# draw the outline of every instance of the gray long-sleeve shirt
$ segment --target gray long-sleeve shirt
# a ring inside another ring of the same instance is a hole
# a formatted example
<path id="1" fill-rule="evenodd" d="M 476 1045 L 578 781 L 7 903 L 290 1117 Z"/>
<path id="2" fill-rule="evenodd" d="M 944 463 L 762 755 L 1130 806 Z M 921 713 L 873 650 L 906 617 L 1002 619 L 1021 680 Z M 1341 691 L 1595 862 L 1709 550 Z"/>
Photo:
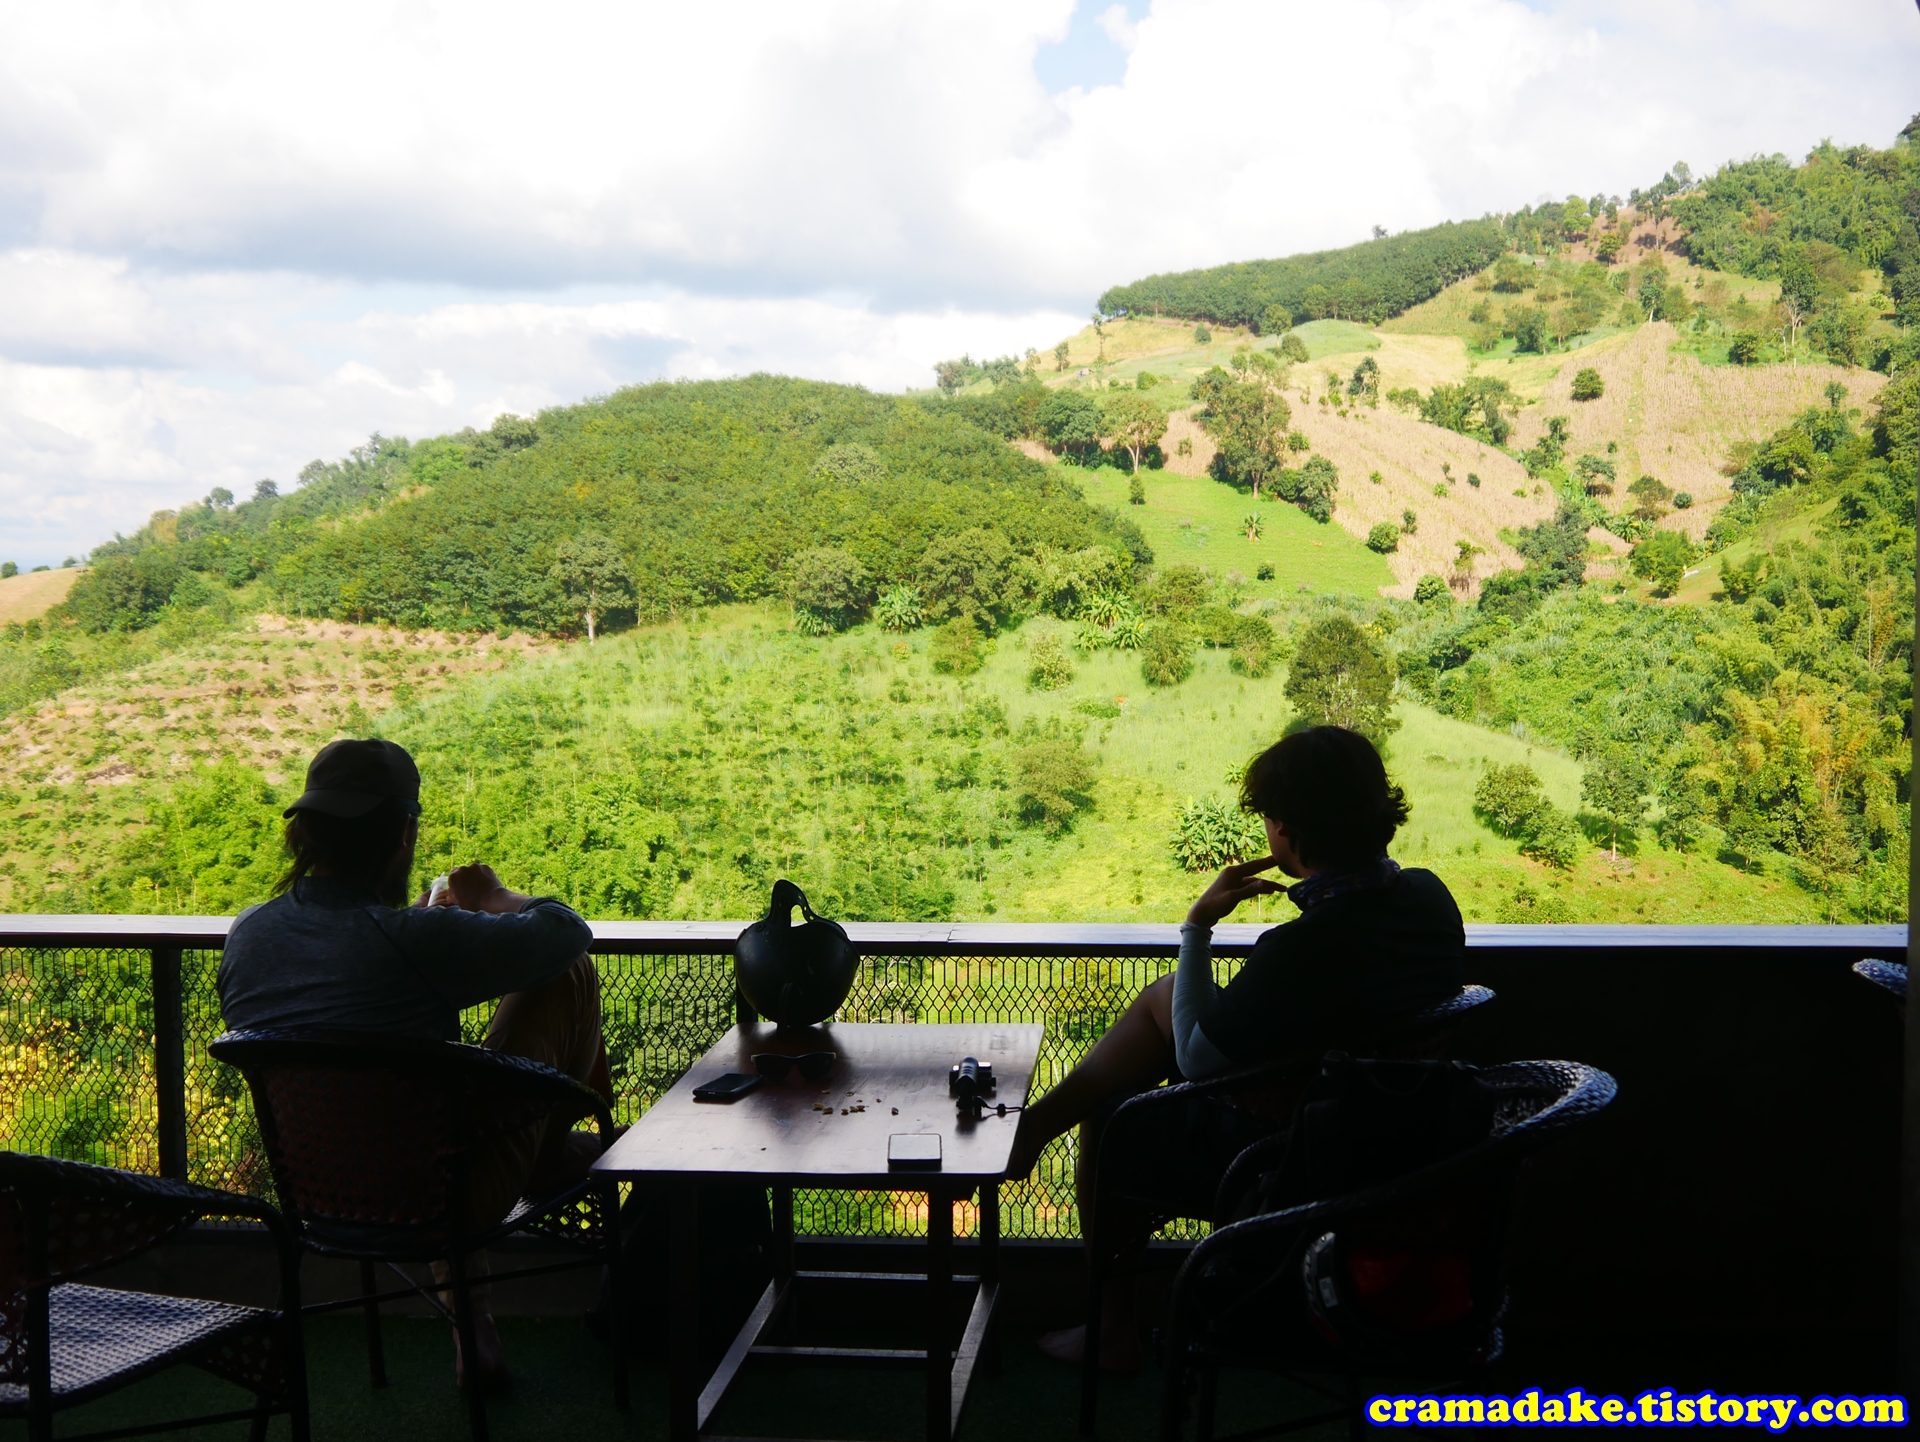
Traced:
<path id="1" fill-rule="evenodd" d="M 573 909 L 549 897 L 530 902 L 519 914 L 497 915 L 444 907 L 395 909 L 381 904 L 371 889 L 357 883 L 308 876 L 282 896 L 243 911 L 230 931 L 217 978 L 223 1016 L 229 1028 L 317 1026 L 458 1041 L 460 1010 L 560 976 L 591 944 L 591 929 Z"/>

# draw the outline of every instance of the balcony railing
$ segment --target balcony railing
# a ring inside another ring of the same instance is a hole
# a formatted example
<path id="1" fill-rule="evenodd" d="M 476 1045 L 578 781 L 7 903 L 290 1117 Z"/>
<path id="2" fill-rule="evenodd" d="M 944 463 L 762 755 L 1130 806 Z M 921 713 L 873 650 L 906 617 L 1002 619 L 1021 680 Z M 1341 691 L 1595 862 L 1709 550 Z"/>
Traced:
<path id="1" fill-rule="evenodd" d="M 214 981 L 228 918 L 111 916 L 0 916 L 0 1124 L 12 1146 L 260 1193 L 270 1191 L 246 1089 L 238 1075 L 208 1056 L 205 1047 L 222 1029 Z M 1035 1088 L 1044 1091 L 1069 1069 L 1145 984 L 1173 966 L 1178 941 L 1174 926 L 853 924 L 848 929 L 864 959 L 841 1018 L 862 1021 L 1040 1021 L 1047 1027 Z M 632 1121 L 735 1020 L 729 953 L 741 922 L 599 922 L 594 927 L 618 1120 Z M 1470 926 L 1471 980 L 1490 981 L 1518 964 L 1541 979 L 1581 958 L 1645 959 L 1671 953 L 1680 967 L 1709 956 L 1856 958 L 1904 953 L 1905 927 Z M 1070 1137 L 1056 1144 L 1030 1181 L 1009 1186 L 1002 1204 L 1006 1236 L 1033 1238 L 1077 1236 Z M 816 1235 L 903 1235 L 917 1231 L 922 1221 L 900 1198 L 823 1195 L 806 1199 L 802 1228 Z M 1215 934 L 1220 979 L 1228 978 L 1264 927 L 1227 924 Z M 478 1041 L 489 1013 L 478 1007 L 462 1017 L 466 1037 Z M 1513 983 L 1496 983 L 1511 1010 Z M 1526 1055 L 1564 1054 L 1537 1044 Z"/>

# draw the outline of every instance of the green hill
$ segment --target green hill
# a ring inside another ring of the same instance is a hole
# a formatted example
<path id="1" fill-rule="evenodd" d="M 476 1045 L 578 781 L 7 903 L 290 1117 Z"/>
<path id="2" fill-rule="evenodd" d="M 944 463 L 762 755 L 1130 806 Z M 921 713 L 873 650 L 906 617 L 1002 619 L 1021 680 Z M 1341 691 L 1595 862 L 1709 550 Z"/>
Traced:
<path id="1" fill-rule="evenodd" d="M 1329 316 L 1378 322 L 1432 296 L 1452 282 L 1491 263 L 1511 243 L 1499 222 L 1487 220 L 1443 225 L 1366 242 L 1342 249 L 1151 276 L 1110 289 L 1099 298 L 1100 311 L 1112 315 L 1136 313 L 1272 329 L 1269 312 L 1286 325 Z"/>

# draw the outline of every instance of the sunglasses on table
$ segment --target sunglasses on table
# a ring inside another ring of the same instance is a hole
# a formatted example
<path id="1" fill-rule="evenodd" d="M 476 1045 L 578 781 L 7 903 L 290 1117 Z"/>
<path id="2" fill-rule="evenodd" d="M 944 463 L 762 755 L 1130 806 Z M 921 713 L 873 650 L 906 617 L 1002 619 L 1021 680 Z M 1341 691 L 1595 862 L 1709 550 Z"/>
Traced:
<path id="1" fill-rule="evenodd" d="M 817 1051 L 796 1056 L 771 1053 L 755 1054 L 751 1058 L 758 1074 L 773 1081 L 784 1081 L 796 1068 L 802 1078 L 809 1081 L 817 1081 L 827 1076 L 837 1058 L 835 1052 Z"/>

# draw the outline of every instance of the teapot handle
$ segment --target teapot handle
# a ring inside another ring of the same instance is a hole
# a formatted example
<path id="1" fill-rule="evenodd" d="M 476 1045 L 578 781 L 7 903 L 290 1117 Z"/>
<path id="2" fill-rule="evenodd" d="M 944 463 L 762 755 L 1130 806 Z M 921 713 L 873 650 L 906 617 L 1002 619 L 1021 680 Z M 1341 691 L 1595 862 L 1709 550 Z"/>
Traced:
<path id="1" fill-rule="evenodd" d="M 811 922 L 816 918 L 803 891 L 789 880 L 782 878 L 776 881 L 772 889 L 771 902 L 767 919 L 771 923 L 777 918 L 782 926 L 789 925 L 792 909 L 797 905 L 806 921 Z"/>

